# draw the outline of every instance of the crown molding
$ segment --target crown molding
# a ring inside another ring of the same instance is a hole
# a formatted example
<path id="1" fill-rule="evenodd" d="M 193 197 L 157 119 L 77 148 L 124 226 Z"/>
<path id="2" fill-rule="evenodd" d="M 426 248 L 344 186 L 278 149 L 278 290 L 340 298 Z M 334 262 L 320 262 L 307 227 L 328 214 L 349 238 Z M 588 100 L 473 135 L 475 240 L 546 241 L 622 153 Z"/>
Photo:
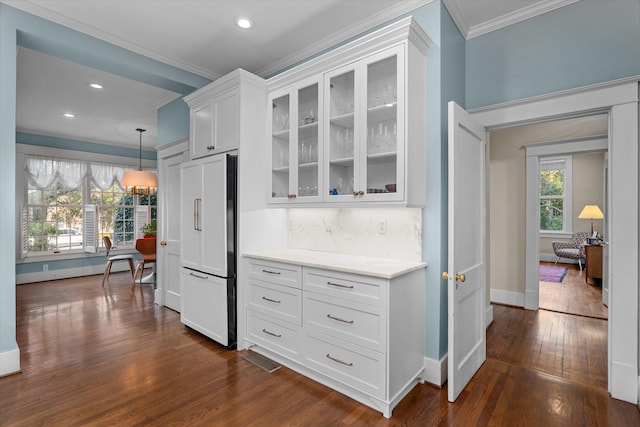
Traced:
<path id="1" fill-rule="evenodd" d="M 471 26 L 467 23 L 461 10 L 458 6 L 456 0 L 443 0 L 445 5 L 456 25 L 465 39 L 468 40 L 491 32 L 528 19 L 532 18 L 579 1 L 580 0 L 543 0 L 531 5 L 503 15 L 476 25 Z"/>
<path id="2" fill-rule="evenodd" d="M 435 0 L 416 0 L 414 1 L 403 1 L 369 18 L 353 24 L 346 28 L 333 34 L 330 36 L 306 47 L 270 65 L 259 70 L 255 74 L 265 78 L 310 58 L 320 54 L 327 50 L 356 37 L 378 26 L 409 13 L 421 7 L 433 2 Z"/>

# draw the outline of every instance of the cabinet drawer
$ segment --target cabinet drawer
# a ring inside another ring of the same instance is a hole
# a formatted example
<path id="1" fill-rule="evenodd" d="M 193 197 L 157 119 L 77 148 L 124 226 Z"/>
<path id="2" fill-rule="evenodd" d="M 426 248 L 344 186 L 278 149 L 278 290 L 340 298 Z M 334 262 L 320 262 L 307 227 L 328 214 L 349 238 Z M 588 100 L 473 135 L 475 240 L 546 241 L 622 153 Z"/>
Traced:
<path id="1" fill-rule="evenodd" d="M 305 293 L 303 305 L 304 309 L 304 327 L 310 330 L 329 335 L 347 342 L 364 346 L 380 352 L 386 352 L 386 320 L 385 310 L 380 307 L 349 302 L 318 294 Z"/>
<path id="2" fill-rule="evenodd" d="M 247 322 L 248 339 L 253 342 L 262 346 L 269 350 L 291 359 L 298 360 L 300 344 L 299 341 L 299 329 L 292 325 L 283 326 L 283 323 L 248 309 Z"/>
<path id="3" fill-rule="evenodd" d="M 249 278 L 251 278 L 300 289 L 302 288 L 302 267 L 295 265 L 255 259 L 249 259 L 248 266 L 248 272 Z"/>
<path id="4" fill-rule="evenodd" d="M 254 310 L 295 324 L 300 326 L 302 320 L 301 297 L 302 291 L 299 289 L 273 284 L 252 279 L 249 288 L 249 307 Z"/>
<path id="5" fill-rule="evenodd" d="M 311 368 L 349 386 L 353 387 L 380 399 L 385 399 L 386 358 L 383 354 L 367 349 L 342 344 L 334 340 L 327 339 L 308 334 L 304 340 L 305 363 Z"/>
<path id="6" fill-rule="evenodd" d="M 377 278 L 361 276 L 353 274 L 336 272 L 311 268 L 305 268 L 304 273 L 304 290 L 323 294 L 351 301 L 382 306 L 386 305 L 386 280 Z"/>

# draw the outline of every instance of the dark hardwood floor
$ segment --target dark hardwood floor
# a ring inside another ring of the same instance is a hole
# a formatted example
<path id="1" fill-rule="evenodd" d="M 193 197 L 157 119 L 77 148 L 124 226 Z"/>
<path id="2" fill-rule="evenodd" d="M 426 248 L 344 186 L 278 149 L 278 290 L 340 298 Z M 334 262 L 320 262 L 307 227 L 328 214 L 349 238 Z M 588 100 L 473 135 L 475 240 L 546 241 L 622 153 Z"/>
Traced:
<path id="1" fill-rule="evenodd" d="M 447 402 L 446 391 L 426 384 L 417 386 L 396 408 L 390 421 L 375 411 L 284 367 L 270 374 L 244 360 L 244 352 L 227 351 L 181 324 L 178 313 L 154 304 L 150 286 L 131 290 L 129 273 L 115 273 L 103 290 L 99 276 L 17 286 L 17 338 L 21 353 L 22 373 L 0 378 L 0 426 L 328 426 L 385 426 L 389 425 L 446 426 L 640 426 L 640 413 L 636 406 L 610 398 L 606 390 L 606 321 L 543 311 L 535 312 L 503 306 L 494 306 L 494 324 L 487 329 L 488 359 L 454 404 Z"/>
<path id="2" fill-rule="evenodd" d="M 541 309 L 555 311 L 559 312 L 603 319 L 608 319 L 608 309 L 602 302 L 602 287 L 585 283 L 585 272 L 580 270 L 577 264 L 564 264 L 558 263 L 557 267 L 564 267 L 568 268 L 568 272 L 561 283 L 539 282 L 539 305 Z M 541 262 L 542 265 L 554 265 L 554 263 L 545 262 Z"/>

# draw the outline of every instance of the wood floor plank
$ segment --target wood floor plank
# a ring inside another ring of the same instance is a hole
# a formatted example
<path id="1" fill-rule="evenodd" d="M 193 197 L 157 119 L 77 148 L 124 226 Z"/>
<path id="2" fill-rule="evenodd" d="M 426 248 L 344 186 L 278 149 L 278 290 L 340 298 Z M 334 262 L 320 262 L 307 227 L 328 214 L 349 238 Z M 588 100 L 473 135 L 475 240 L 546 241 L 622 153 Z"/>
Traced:
<path id="1" fill-rule="evenodd" d="M 100 285 L 101 276 L 17 286 L 17 338 L 21 353 L 22 373 L 0 378 L 0 426 L 397 426 L 640 426 L 640 414 L 635 406 L 609 398 L 606 388 L 606 321 L 542 311 L 536 312 L 494 305 L 494 322 L 487 330 L 487 360 L 454 404 L 448 403 L 446 386 L 442 389 L 426 384 L 415 387 L 396 408 L 391 419 L 386 419 L 378 412 L 284 367 L 270 374 L 243 359 L 245 352 L 228 351 L 181 324 L 178 313 L 153 304 L 153 290 L 149 287 L 131 289 L 129 273 L 114 273 L 103 290 Z"/>

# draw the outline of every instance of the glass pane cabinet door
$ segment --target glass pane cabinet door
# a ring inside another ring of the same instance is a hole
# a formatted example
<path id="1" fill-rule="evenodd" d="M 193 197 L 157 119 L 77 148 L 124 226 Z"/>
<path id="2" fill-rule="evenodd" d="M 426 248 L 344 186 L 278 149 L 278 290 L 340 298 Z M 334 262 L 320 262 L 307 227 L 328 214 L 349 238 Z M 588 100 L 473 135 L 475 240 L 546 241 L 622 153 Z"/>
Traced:
<path id="1" fill-rule="evenodd" d="M 355 70 L 347 72 L 330 78 L 329 85 L 329 133 L 326 137 L 328 138 L 329 174 L 328 185 L 329 198 L 346 195 L 352 196 L 354 189 L 354 116 L 355 94 Z"/>
<path id="2" fill-rule="evenodd" d="M 272 198 L 285 198 L 290 195 L 289 188 L 289 177 L 290 173 L 289 164 L 289 154 L 290 136 L 289 119 L 290 99 L 289 94 L 272 100 L 271 129 L 272 158 L 271 162 L 272 166 L 272 185 L 271 194 Z"/>
<path id="3" fill-rule="evenodd" d="M 367 69 L 367 99 L 366 128 L 366 193 L 395 193 L 396 189 L 398 173 L 398 94 L 397 55 L 368 64 Z"/>
<path id="4" fill-rule="evenodd" d="M 317 197 L 319 189 L 319 130 L 318 126 L 319 108 L 319 86 L 317 83 L 298 90 L 298 105 L 297 118 L 298 122 L 297 137 L 297 197 L 302 198 Z"/>

